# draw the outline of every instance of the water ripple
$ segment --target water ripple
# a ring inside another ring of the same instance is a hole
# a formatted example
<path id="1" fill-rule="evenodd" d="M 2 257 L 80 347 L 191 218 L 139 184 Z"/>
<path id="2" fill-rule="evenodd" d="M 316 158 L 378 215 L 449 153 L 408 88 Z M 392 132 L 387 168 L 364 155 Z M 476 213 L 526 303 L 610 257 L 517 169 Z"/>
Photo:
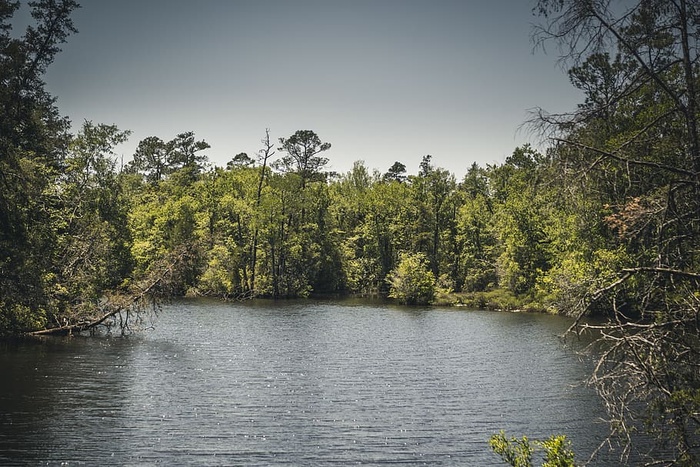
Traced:
<path id="1" fill-rule="evenodd" d="M 432 309 L 411 310 L 383 305 L 371 306 L 345 302 L 308 303 L 304 302 L 227 304 L 204 301 L 188 301 L 169 306 L 161 313 L 155 330 L 134 338 L 51 340 L 41 345 L 21 345 L 0 354 L 0 369 L 6 376 L 0 388 L 0 462 L 4 465 L 48 464 L 175 465 L 501 465 L 485 444 L 490 435 L 501 430 L 535 437 L 567 432 L 581 453 L 594 449 L 606 428 L 595 421 L 603 413 L 593 392 L 579 384 L 590 369 L 556 339 L 569 323 L 556 317 Z"/>

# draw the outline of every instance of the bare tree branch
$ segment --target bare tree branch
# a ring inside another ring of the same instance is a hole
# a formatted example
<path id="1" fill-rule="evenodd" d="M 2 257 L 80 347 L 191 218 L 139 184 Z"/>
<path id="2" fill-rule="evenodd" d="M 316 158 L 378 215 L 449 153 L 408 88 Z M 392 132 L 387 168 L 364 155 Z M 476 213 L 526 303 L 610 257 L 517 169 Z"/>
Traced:
<path id="1" fill-rule="evenodd" d="M 636 160 L 629 159 L 618 155 L 614 152 L 608 151 L 564 138 L 555 138 L 552 140 L 559 142 L 572 145 L 604 156 L 617 161 L 632 165 L 649 167 L 689 177 L 694 177 L 694 172 L 680 168 L 663 164 L 657 162 Z"/>

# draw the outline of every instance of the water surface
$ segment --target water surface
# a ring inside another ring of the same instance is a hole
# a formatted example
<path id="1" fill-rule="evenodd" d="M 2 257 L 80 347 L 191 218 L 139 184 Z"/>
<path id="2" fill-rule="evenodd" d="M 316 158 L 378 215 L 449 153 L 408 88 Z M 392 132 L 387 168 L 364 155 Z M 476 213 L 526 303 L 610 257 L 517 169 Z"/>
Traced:
<path id="1" fill-rule="evenodd" d="M 327 302 L 298 301 L 231 304 L 199 300 L 167 305 L 155 320 L 155 328 L 127 338 L 108 337 L 49 339 L 37 344 L 4 345 L 0 354 L 0 465 L 304 465 L 502 465 L 486 444 L 490 435 L 504 429 L 510 434 L 540 437 L 566 432 L 581 455 L 594 449 L 606 433 L 601 406 L 593 391 L 581 384 L 591 367 L 558 339 L 570 323 L 564 318 L 542 315 L 500 313 L 434 308 L 417 309 L 349 301 Z"/>

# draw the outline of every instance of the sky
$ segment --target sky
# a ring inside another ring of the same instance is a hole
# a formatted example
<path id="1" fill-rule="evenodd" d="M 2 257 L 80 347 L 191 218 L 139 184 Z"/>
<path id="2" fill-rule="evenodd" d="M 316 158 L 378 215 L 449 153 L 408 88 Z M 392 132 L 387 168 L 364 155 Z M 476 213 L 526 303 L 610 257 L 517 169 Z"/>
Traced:
<path id="1" fill-rule="evenodd" d="M 450 170 L 459 180 L 474 161 L 481 165 L 502 163 L 516 147 L 529 142 L 541 148 L 538 137 L 521 128 L 533 108 L 540 107 L 554 113 L 572 111 L 582 99 L 558 64 L 558 55 L 534 49 L 530 37 L 533 24 L 540 20 L 532 14 L 533 2 L 526 0 L 197 0 L 83 0 L 72 18 L 80 33 L 70 37 L 46 75 L 47 90 L 58 98 L 59 111 L 71 118 L 76 130 L 84 120 L 115 125 L 133 132 L 128 142 L 116 150 L 128 162 L 139 141 L 151 135 L 167 140 L 189 130 L 212 146 L 206 152 L 212 165 L 223 166 L 241 151 L 255 156 L 268 127 L 274 141 L 300 130 L 312 130 L 333 146 L 324 155 L 330 159 L 327 169 L 343 173 L 349 171 L 355 161 L 363 160 L 368 168 L 385 172 L 396 160 L 406 165 L 408 173 L 417 173 L 422 156 L 431 154 L 434 166 Z"/>

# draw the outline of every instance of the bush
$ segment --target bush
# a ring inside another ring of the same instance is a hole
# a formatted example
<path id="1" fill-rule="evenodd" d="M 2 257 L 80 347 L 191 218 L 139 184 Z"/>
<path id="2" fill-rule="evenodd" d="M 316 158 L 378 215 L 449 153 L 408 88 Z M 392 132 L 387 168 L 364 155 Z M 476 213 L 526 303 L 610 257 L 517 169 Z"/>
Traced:
<path id="1" fill-rule="evenodd" d="M 506 464 L 515 467 L 533 467 L 532 458 L 538 448 L 544 450 L 541 467 L 574 467 L 574 453 L 571 449 L 571 442 L 563 435 L 553 435 L 544 441 L 530 440 L 524 435 L 521 440 L 513 437 L 509 439 L 502 430 L 500 433 L 492 436 L 489 441 L 489 445 L 494 452 L 499 455 Z"/>
<path id="2" fill-rule="evenodd" d="M 397 299 L 401 304 L 418 305 L 423 305 L 432 303 L 435 299 L 436 287 L 436 281 L 433 273 L 429 269 L 426 263 L 425 255 L 421 253 L 411 254 L 405 253 L 401 255 L 399 265 L 395 269 L 391 271 L 387 277 L 387 281 L 390 286 L 389 297 Z"/>

